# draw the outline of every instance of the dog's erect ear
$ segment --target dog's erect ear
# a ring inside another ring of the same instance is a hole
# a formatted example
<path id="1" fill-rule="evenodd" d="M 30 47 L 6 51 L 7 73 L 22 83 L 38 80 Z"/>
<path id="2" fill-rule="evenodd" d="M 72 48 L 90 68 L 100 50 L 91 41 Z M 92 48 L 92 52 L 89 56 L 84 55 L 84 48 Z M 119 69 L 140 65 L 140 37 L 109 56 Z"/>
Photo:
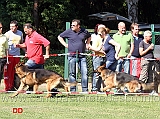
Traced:
<path id="1" fill-rule="evenodd" d="M 20 63 L 16 64 L 15 68 L 16 67 L 24 66 L 24 62 L 18 62 Z"/>
<path id="2" fill-rule="evenodd" d="M 105 63 L 101 66 L 106 67 L 106 63 Z"/>
<path id="3" fill-rule="evenodd" d="M 95 70 L 93 71 L 95 72 L 99 72 L 99 73 L 104 69 L 106 68 L 106 64 L 104 62 L 104 64 L 100 66 Z"/>

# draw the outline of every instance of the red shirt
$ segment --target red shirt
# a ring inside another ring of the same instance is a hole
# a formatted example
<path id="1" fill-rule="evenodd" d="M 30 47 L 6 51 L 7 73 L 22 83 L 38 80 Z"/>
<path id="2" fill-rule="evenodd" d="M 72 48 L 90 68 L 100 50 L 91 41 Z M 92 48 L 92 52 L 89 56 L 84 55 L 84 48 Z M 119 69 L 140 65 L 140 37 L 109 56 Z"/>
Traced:
<path id="1" fill-rule="evenodd" d="M 44 60 L 42 48 L 43 46 L 45 47 L 49 45 L 50 43 L 48 40 L 41 35 L 39 34 L 35 31 L 29 36 L 27 35 L 25 39 L 25 44 L 27 48 L 27 54 L 28 58 L 35 61 L 35 63 L 40 64 L 44 64 Z"/>

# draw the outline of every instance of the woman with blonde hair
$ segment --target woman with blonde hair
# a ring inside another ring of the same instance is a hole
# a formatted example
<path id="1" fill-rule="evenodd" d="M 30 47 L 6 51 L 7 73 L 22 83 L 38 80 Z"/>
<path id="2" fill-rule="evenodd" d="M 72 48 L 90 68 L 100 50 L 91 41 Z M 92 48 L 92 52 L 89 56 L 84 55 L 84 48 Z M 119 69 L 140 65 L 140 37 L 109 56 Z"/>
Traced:
<path id="1" fill-rule="evenodd" d="M 98 34 L 98 32 L 97 32 L 99 28 L 104 27 L 105 29 L 105 25 L 101 24 L 97 24 L 94 29 L 94 33 L 91 35 L 92 47 L 94 49 L 96 49 L 102 46 L 102 39 Z M 104 53 L 97 51 L 93 51 L 94 56 L 93 57 L 92 62 L 93 60 L 93 70 L 95 70 L 101 65 L 105 63 L 105 53 L 103 52 Z M 91 91 L 100 91 L 101 85 L 102 80 L 100 76 L 98 76 L 98 74 L 94 72 L 93 71 L 92 83 L 92 87 Z"/>
<path id="2" fill-rule="evenodd" d="M 98 29 L 98 36 L 99 34 L 102 39 L 103 37 L 103 41 L 101 46 L 96 49 L 90 48 L 91 49 L 94 51 L 105 52 L 106 58 L 106 68 L 110 69 L 110 70 L 114 71 L 116 70 L 117 60 L 119 59 L 118 54 L 120 50 L 121 46 L 111 38 L 109 34 L 110 30 L 109 28 L 104 28 L 102 27 Z"/>

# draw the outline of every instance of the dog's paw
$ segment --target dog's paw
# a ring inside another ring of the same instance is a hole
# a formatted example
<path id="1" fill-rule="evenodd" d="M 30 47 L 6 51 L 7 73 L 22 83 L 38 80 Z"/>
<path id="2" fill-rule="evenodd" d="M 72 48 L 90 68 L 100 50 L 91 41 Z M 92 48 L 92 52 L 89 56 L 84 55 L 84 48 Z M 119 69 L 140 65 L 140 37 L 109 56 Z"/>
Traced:
<path id="1" fill-rule="evenodd" d="M 14 98 L 15 96 L 16 95 L 13 95 L 9 96 L 9 98 Z"/>
<path id="2" fill-rule="evenodd" d="M 45 96 L 45 98 L 49 98 L 53 96 L 51 95 L 53 94 L 49 93 Z"/>

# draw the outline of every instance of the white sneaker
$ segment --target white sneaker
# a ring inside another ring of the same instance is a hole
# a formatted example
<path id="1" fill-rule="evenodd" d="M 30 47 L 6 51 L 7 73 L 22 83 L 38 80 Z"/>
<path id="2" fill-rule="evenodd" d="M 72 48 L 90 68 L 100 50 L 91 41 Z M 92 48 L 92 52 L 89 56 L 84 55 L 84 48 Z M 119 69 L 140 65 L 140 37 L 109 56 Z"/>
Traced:
<path id="1" fill-rule="evenodd" d="M 155 96 L 159 96 L 159 94 L 155 92 L 157 91 L 153 90 L 149 95 Z"/>

